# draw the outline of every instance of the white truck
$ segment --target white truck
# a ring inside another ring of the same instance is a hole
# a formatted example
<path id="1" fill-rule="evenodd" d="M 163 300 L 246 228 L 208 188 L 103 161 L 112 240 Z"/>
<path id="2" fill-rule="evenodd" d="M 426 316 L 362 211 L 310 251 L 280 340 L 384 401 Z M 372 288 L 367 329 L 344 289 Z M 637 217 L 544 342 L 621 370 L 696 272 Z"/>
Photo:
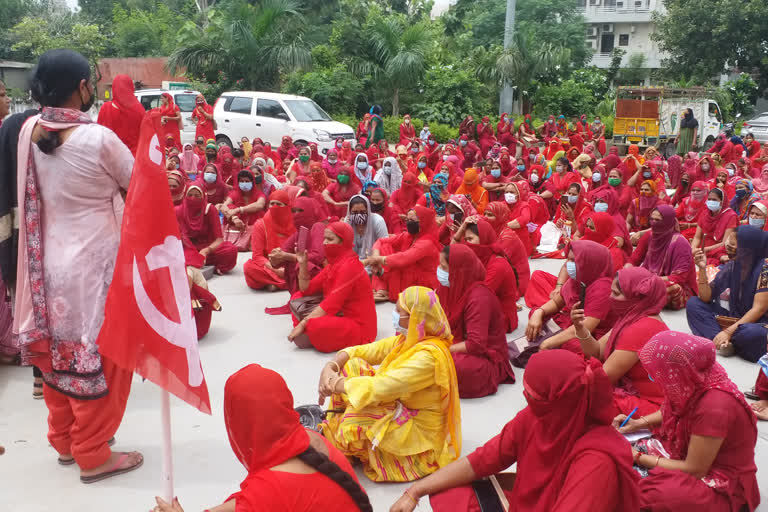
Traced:
<path id="1" fill-rule="evenodd" d="M 699 124 L 697 142 L 699 149 L 704 151 L 713 144 L 722 127 L 722 115 L 720 107 L 715 100 L 711 99 L 711 92 L 702 87 L 683 88 L 655 87 L 618 87 L 616 100 L 612 144 L 624 148 L 634 143 L 641 147 L 656 146 L 662 154 L 670 156 L 676 153 L 676 146 L 672 141 L 677 136 L 683 114 L 688 108 L 692 109 Z"/>

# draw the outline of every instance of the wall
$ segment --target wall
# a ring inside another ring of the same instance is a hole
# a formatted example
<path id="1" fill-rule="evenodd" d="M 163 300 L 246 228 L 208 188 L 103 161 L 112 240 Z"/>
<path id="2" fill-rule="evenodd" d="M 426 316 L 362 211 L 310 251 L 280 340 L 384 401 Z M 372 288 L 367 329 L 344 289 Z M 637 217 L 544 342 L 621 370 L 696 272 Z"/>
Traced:
<path id="1" fill-rule="evenodd" d="M 28 88 L 28 78 L 30 70 L 26 68 L 6 67 L 0 67 L 0 78 L 6 85 L 6 87 L 27 90 Z"/>

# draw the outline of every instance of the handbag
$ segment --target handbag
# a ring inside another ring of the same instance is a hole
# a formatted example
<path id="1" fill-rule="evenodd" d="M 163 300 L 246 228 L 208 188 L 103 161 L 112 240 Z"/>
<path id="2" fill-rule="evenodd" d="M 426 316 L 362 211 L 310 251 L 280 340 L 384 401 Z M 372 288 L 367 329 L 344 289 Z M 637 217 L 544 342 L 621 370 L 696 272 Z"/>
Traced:
<path id="1" fill-rule="evenodd" d="M 732 317 L 720 315 L 716 315 L 715 318 L 721 329 L 722 330 L 726 329 L 730 327 L 737 322 L 738 322 L 739 318 Z"/>
<path id="2" fill-rule="evenodd" d="M 291 299 L 288 304 L 291 312 L 299 321 L 303 320 L 319 306 L 323 299 L 323 295 L 311 295 L 309 296 L 300 297 L 293 299 Z"/>
<path id="3" fill-rule="evenodd" d="M 508 356 L 512 365 L 519 368 L 525 368 L 529 359 L 533 354 L 537 353 L 542 342 L 552 336 L 563 330 L 550 318 L 542 327 L 538 337 L 530 343 L 525 335 L 508 342 Z"/>

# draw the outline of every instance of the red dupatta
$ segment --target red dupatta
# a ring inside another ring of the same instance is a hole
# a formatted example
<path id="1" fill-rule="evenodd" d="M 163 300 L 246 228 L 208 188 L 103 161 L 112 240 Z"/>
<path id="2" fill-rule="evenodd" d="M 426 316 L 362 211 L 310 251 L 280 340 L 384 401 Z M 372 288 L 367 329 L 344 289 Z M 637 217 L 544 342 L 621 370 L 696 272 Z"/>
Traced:
<path id="1" fill-rule="evenodd" d="M 391 201 L 394 206 L 404 213 L 413 208 L 419 199 L 423 194 L 423 190 L 418 179 L 414 173 L 408 172 L 403 178 L 401 188 L 397 190 L 392 194 Z"/>
<path id="2" fill-rule="evenodd" d="M 602 278 L 612 279 L 613 264 L 609 249 L 595 242 L 584 240 L 576 240 L 571 242 L 566 249 L 565 254 L 572 250 L 575 258 L 577 279 L 568 279 L 561 289 L 560 294 L 568 307 L 572 307 L 579 299 L 580 283 L 585 283 L 588 287 Z"/>
<path id="3" fill-rule="evenodd" d="M 286 206 L 270 206 L 266 214 L 263 218 L 267 241 L 267 248 L 270 250 L 281 245 L 281 240 L 291 236 L 296 230 L 293 222 L 293 218 L 291 208 L 292 202 L 287 192 L 283 190 L 275 190 L 270 196 L 269 201 L 279 201 Z"/>
<path id="4" fill-rule="evenodd" d="M 620 309 L 613 308 L 618 318 L 612 329 L 604 353 L 606 359 L 615 349 L 618 341 L 624 329 L 635 324 L 641 319 L 660 314 L 667 301 L 667 287 L 661 278 L 645 268 L 641 267 L 632 267 L 619 270 L 617 274 L 620 289 L 626 299 L 622 301 L 613 301 L 613 305 L 620 304 Z"/>
<path id="5" fill-rule="evenodd" d="M 736 213 L 727 206 L 727 199 L 721 189 L 712 189 L 720 192 L 721 198 L 721 207 L 719 211 L 713 214 L 708 208 L 702 209 L 698 219 L 698 226 L 701 228 L 704 235 L 712 238 L 715 243 L 723 242 L 723 237 L 728 226 L 734 219 L 738 224 L 738 217 Z"/>
<path id="6" fill-rule="evenodd" d="M 176 213 L 181 233 L 189 239 L 194 240 L 204 234 L 206 229 L 206 214 L 208 210 L 207 194 L 201 185 L 197 182 L 186 187 L 181 205 L 176 207 Z M 202 196 L 201 198 L 190 197 L 188 193 L 194 189 L 198 190 Z"/>
<path id="7" fill-rule="evenodd" d="M 456 336 L 462 336 L 465 331 L 463 321 L 463 311 L 470 293 L 477 288 L 485 285 L 486 269 L 470 247 L 462 244 L 454 244 L 450 246 L 449 259 L 450 274 L 449 279 L 449 287 L 438 285 L 437 291 L 440 303 L 444 308 L 450 324 L 451 330 Z"/>

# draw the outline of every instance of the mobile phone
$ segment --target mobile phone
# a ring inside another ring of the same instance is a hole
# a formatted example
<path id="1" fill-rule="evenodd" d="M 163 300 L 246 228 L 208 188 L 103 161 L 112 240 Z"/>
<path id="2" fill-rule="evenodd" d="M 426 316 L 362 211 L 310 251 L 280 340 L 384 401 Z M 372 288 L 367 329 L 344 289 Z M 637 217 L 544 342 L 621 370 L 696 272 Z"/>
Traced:
<path id="1" fill-rule="evenodd" d="M 306 249 L 309 232 L 308 228 L 301 226 L 298 231 L 297 238 L 297 253 L 299 254 L 303 253 Z"/>
<path id="2" fill-rule="evenodd" d="M 560 205 L 563 206 L 567 205 L 568 203 L 568 196 L 565 194 L 560 196 Z"/>
<path id="3" fill-rule="evenodd" d="M 471 483 L 475 496 L 480 507 L 481 512 L 504 512 L 504 508 L 498 494 L 491 481 L 487 480 L 478 480 Z"/>
<path id="4" fill-rule="evenodd" d="M 459 225 L 462 224 L 464 218 L 464 214 L 462 212 L 458 212 L 454 214 L 453 213 L 453 217 L 454 223 L 455 223 Z"/>
<path id="5" fill-rule="evenodd" d="M 580 283 L 580 289 L 579 300 L 581 304 L 581 309 L 585 309 L 585 302 L 587 286 L 585 283 Z"/>

